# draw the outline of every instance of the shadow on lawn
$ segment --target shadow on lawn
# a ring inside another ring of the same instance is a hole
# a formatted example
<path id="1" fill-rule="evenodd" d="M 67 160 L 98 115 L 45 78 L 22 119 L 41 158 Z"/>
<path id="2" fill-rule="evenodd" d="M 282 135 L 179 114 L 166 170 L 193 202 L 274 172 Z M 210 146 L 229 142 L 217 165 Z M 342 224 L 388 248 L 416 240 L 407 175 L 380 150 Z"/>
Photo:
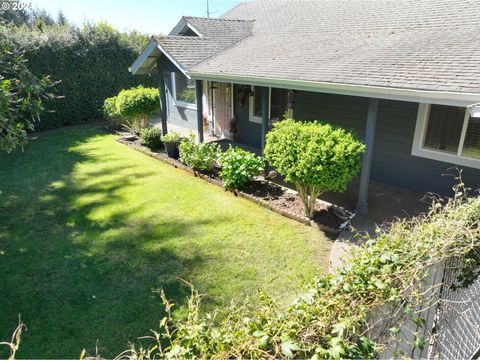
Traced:
<path id="1" fill-rule="evenodd" d="M 168 243 L 180 237 L 187 237 L 194 227 L 203 225 L 197 221 L 193 224 L 186 220 L 166 221 L 159 217 L 135 216 L 149 204 L 124 204 L 108 214 L 108 208 L 124 200 L 118 193 L 122 189 L 154 174 L 151 170 L 143 169 L 127 177 L 128 169 L 136 166 L 111 166 L 113 158 L 106 153 L 93 154 L 102 147 L 94 142 L 100 131 L 92 128 L 79 131 L 62 130 L 40 137 L 27 146 L 26 153 L 0 154 L 0 168 L 10 171 L 0 179 L 0 267 L 2 278 L 0 285 L 0 339 L 7 339 L 16 325 L 19 312 L 29 331 L 23 335 L 19 357 L 77 357 L 84 346 L 92 353 L 97 339 L 102 356 L 113 356 L 119 349 L 119 344 L 125 345 L 146 333 L 149 328 L 156 329 L 163 314 L 159 296 L 154 292 L 162 288 L 178 306 L 184 305 L 191 290 L 179 278 L 186 278 L 206 260 L 200 249 L 188 252 L 194 256 L 182 256 L 168 248 Z M 85 182 L 72 176 L 78 164 L 105 160 L 105 166 L 86 174 Z M 97 220 L 92 220 L 93 212 L 101 212 Z M 93 143 L 85 148 L 81 147 L 87 142 Z M 90 182 L 97 178 L 103 180 Z"/>

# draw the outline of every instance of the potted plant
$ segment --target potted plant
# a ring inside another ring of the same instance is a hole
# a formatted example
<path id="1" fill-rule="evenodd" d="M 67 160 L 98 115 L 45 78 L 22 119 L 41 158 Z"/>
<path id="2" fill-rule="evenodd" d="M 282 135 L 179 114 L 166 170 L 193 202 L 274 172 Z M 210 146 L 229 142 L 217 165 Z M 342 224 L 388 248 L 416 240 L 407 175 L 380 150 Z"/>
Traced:
<path id="1" fill-rule="evenodd" d="M 172 158 L 177 159 L 179 158 L 179 149 L 178 147 L 182 139 L 181 135 L 175 132 L 170 133 L 162 136 L 162 140 L 164 144 L 167 155 Z"/>

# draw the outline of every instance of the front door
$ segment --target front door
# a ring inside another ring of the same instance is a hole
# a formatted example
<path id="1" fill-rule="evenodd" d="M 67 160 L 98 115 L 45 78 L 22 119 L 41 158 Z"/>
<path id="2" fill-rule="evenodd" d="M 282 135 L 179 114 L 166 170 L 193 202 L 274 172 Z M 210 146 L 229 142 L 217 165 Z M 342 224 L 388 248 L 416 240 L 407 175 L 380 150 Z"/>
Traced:
<path id="1" fill-rule="evenodd" d="M 214 88 L 214 122 L 215 134 L 220 137 L 225 138 L 229 138 L 230 134 L 230 124 L 232 117 L 232 85 L 228 83 L 215 83 Z"/>

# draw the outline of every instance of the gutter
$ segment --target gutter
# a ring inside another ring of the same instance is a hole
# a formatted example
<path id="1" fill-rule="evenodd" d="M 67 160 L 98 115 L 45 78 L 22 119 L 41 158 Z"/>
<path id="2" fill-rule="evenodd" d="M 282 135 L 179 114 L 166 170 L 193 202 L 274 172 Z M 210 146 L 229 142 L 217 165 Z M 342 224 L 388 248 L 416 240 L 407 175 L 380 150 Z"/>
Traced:
<path id="1" fill-rule="evenodd" d="M 188 72 L 191 78 L 197 80 L 202 80 L 243 84 L 281 88 L 296 90 L 337 94 L 372 98 L 387 99 L 420 103 L 424 103 L 466 107 L 474 103 L 480 103 L 480 93 L 468 93 L 441 91 L 437 91 L 410 89 L 405 89 L 390 87 L 370 86 L 349 84 L 328 82 L 317 82 L 300 80 L 275 79 L 271 78 L 242 76 L 234 75 L 222 75 L 194 72 Z"/>

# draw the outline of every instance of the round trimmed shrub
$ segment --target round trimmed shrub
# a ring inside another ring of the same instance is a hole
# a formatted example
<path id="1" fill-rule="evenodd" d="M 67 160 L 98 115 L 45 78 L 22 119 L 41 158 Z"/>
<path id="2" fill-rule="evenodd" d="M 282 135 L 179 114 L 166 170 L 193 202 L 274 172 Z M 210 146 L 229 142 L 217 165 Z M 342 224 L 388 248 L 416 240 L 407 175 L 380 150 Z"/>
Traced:
<path id="1" fill-rule="evenodd" d="M 121 117 L 127 119 L 140 118 L 144 118 L 160 110 L 159 95 L 158 89 L 154 88 L 144 88 L 142 85 L 135 88 L 121 90 L 115 101 L 118 113 Z"/>
<path id="2" fill-rule="evenodd" d="M 267 134 L 264 155 L 268 162 L 283 176 L 285 180 L 295 185 L 304 204 L 305 216 L 313 217 L 317 196 L 326 191 L 332 191 L 341 192 L 345 191 L 348 184 L 359 171 L 361 166 L 360 154 L 365 150 L 365 146 L 354 133 L 346 131 L 339 127 L 317 121 L 309 122 L 299 122 L 292 119 L 287 119 L 274 125 L 273 129 Z"/>
<path id="3" fill-rule="evenodd" d="M 134 88 L 121 90 L 117 96 L 105 99 L 102 110 L 104 115 L 110 120 L 112 127 L 117 128 L 122 126 L 133 133 L 139 134 L 142 128 L 148 125 L 148 116 L 160 110 L 158 89 L 154 88 L 144 88 L 142 85 Z"/>

